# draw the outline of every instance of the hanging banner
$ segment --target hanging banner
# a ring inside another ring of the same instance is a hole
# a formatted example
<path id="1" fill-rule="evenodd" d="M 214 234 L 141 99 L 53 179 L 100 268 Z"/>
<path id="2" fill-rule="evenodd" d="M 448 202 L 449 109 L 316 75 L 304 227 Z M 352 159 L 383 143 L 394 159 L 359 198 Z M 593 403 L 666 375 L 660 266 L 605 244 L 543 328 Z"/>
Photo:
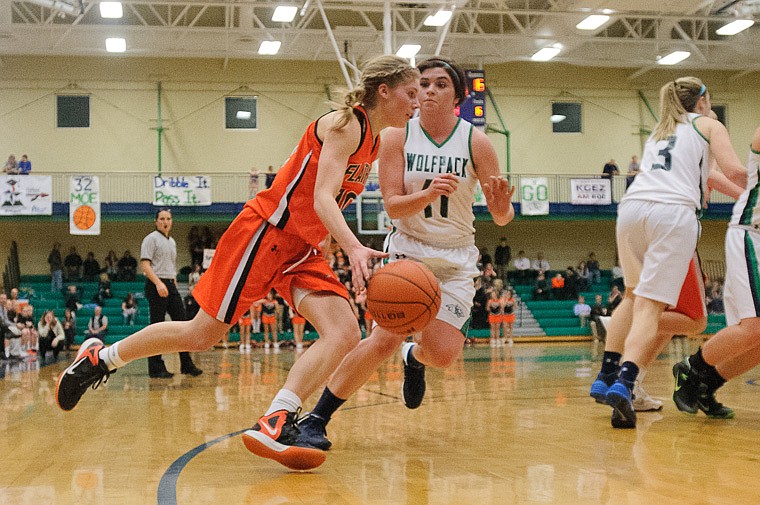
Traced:
<path id="1" fill-rule="evenodd" d="M 611 205 L 611 185 L 609 179 L 595 178 L 590 179 L 571 179 L 571 203 L 575 205 Z"/>
<path id="2" fill-rule="evenodd" d="M 52 215 L 52 176 L 16 175 L 1 175 L 0 180 L 0 191 L 2 195 L 0 199 L 0 215 Z"/>
<path id="3" fill-rule="evenodd" d="M 100 178 L 96 175 L 74 175 L 69 178 L 69 233 L 73 235 L 100 235 Z"/>
<path id="4" fill-rule="evenodd" d="M 211 193 L 211 181 L 210 177 L 201 175 L 187 176 L 154 176 L 154 184 L 153 191 L 154 195 L 153 206 L 208 206 L 212 204 Z"/>
<path id="5" fill-rule="evenodd" d="M 544 177 L 530 178 L 524 177 L 520 179 L 520 193 L 521 215 L 549 215 L 548 183 L 548 179 Z"/>

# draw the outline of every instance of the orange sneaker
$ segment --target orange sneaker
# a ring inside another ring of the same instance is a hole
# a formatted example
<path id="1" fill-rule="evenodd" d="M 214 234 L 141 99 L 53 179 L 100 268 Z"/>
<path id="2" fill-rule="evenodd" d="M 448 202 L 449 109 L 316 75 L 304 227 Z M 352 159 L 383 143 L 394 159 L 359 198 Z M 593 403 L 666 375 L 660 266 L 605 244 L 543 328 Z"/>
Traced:
<path id="1" fill-rule="evenodd" d="M 311 470 L 321 465 L 326 460 L 326 454 L 322 451 L 297 440 L 299 432 L 296 422 L 297 413 L 284 410 L 279 410 L 267 416 L 262 416 L 253 427 L 242 435 L 243 443 L 249 451 L 258 456 L 274 460 L 287 467 L 294 470 Z"/>

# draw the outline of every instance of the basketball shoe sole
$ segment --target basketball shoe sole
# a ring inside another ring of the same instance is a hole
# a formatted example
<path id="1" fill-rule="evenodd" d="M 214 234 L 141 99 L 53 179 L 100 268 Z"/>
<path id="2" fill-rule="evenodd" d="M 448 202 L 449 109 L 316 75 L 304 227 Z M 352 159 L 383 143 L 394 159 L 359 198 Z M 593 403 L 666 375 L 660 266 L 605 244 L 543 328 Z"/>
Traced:
<path id="1" fill-rule="evenodd" d="M 290 469 L 302 471 L 309 470 L 319 467 L 326 459 L 326 454 L 322 451 L 318 449 L 308 448 L 282 444 L 273 439 L 269 436 L 261 431 L 251 429 L 244 432 L 242 436 L 243 442 L 246 448 L 252 453 L 260 457 L 271 459 Z"/>

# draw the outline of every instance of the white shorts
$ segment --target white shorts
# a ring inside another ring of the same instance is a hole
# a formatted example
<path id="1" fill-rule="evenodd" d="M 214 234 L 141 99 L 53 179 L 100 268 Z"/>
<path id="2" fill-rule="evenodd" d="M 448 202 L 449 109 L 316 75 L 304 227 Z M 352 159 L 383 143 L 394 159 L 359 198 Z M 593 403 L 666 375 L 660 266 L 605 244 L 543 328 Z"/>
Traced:
<path id="1" fill-rule="evenodd" d="M 665 303 L 670 306 L 676 306 L 699 236 L 699 223 L 694 209 L 684 205 L 668 204 L 637 200 L 628 200 L 619 205 L 616 229 L 617 245 L 620 262 L 624 275 L 624 281 L 627 289 L 633 288 L 634 295 Z"/>
<path id="2" fill-rule="evenodd" d="M 729 227 L 726 234 L 725 246 L 726 260 L 726 276 L 723 295 L 727 325 L 736 325 L 743 319 L 760 317 L 760 268 L 757 264 L 760 260 L 760 234 L 743 228 Z"/>
<path id="3" fill-rule="evenodd" d="M 464 333 L 468 330 L 475 291 L 474 280 L 480 273 L 477 267 L 478 249 L 473 245 L 459 248 L 445 249 L 425 244 L 401 232 L 395 230 L 386 237 L 384 250 L 390 254 L 389 262 L 405 259 L 420 261 L 428 267 L 439 281 L 441 292 L 441 306 L 436 318 L 450 324 Z"/>

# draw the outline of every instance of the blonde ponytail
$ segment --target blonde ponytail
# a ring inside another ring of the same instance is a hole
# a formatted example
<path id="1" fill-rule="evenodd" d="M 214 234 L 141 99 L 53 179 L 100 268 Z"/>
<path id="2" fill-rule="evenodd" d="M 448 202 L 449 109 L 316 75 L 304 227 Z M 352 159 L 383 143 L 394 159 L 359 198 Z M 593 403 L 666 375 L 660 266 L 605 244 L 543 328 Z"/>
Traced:
<path id="1" fill-rule="evenodd" d="M 664 140 L 674 133 L 678 123 L 684 122 L 688 113 L 693 112 L 699 99 L 706 93 L 706 88 L 702 81 L 695 77 L 681 77 L 662 86 L 660 93 L 660 120 L 654 129 L 653 136 L 654 140 Z"/>
<path id="2" fill-rule="evenodd" d="M 396 56 L 380 56 L 370 60 L 365 64 L 360 81 L 355 88 L 344 95 L 343 103 L 333 104 L 340 115 L 332 128 L 337 129 L 345 127 L 354 116 L 353 107 L 360 105 L 368 109 L 374 108 L 377 103 L 377 92 L 380 85 L 385 84 L 390 88 L 394 88 L 400 84 L 418 78 L 419 72 L 405 60 Z"/>

